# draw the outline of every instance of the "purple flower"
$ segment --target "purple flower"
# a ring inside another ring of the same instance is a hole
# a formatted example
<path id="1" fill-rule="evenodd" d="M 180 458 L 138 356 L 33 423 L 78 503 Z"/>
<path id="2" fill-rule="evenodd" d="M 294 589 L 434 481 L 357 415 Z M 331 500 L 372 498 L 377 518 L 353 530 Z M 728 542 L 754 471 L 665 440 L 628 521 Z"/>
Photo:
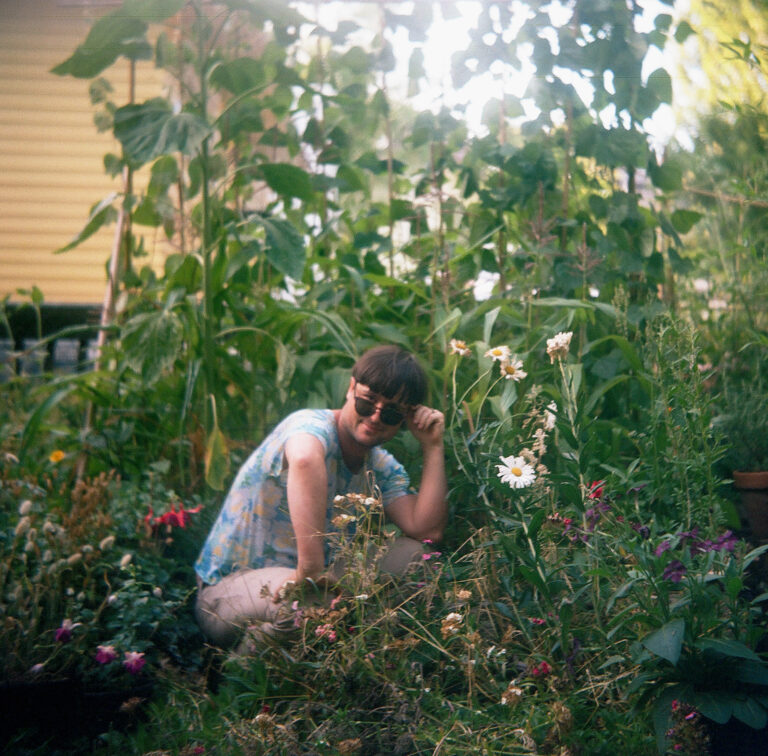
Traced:
<path id="1" fill-rule="evenodd" d="M 72 630 L 81 623 L 73 623 L 71 619 L 64 619 L 60 627 L 55 630 L 55 640 L 58 642 L 65 643 L 70 641 L 72 636 Z"/>
<path id="2" fill-rule="evenodd" d="M 683 544 L 687 540 L 692 539 L 694 540 L 698 538 L 698 534 L 699 530 L 697 526 L 688 531 L 682 531 L 677 534 Z"/>
<path id="3" fill-rule="evenodd" d="M 95 658 L 98 663 L 103 665 L 109 663 L 117 658 L 117 653 L 113 645 L 100 645 L 97 647 L 97 651 Z"/>
<path id="4" fill-rule="evenodd" d="M 129 651 L 125 653 L 125 657 L 123 664 L 130 674 L 135 675 L 139 674 L 146 662 L 143 652 L 137 652 Z"/>
<path id="5" fill-rule="evenodd" d="M 687 570 L 687 568 L 678 560 L 672 560 L 663 571 L 662 578 L 666 580 L 669 580 L 674 583 L 680 583 Z"/>
<path id="6" fill-rule="evenodd" d="M 671 541 L 665 540 L 660 543 L 655 550 L 655 556 L 658 557 L 665 552 L 671 548 Z"/>
<path id="7" fill-rule="evenodd" d="M 737 537 L 733 534 L 731 530 L 728 530 L 716 539 L 714 546 L 715 550 L 724 550 L 729 552 L 733 552 L 738 541 Z"/>
<path id="8" fill-rule="evenodd" d="M 646 525 L 642 525 L 639 523 L 633 523 L 631 526 L 633 530 L 634 530 L 645 540 L 650 537 L 650 528 Z"/>

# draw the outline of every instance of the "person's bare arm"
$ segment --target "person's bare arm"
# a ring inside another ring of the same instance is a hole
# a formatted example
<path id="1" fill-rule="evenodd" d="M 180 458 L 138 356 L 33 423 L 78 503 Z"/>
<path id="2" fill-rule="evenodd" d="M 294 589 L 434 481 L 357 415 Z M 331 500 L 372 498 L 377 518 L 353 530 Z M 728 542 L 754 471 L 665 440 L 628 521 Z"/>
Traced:
<path id="1" fill-rule="evenodd" d="M 275 600 L 288 582 L 299 583 L 307 579 L 318 580 L 325 569 L 324 556 L 324 545 L 326 521 L 327 481 L 323 446 L 317 438 L 308 434 L 300 434 L 288 440 L 285 449 L 287 469 L 287 496 L 290 517 L 296 540 L 298 560 L 294 576 L 280 586 L 275 593 Z"/>
<path id="2" fill-rule="evenodd" d="M 411 494 L 400 497 L 391 503 L 386 509 L 386 514 L 403 532 L 407 536 L 420 540 L 439 541 L 442 537 L 447 515 L 447 485 L 445 471 L 443 438 L 444 434 L 444 415 L 437 410 L 420 405 L 408 418 L 408 428 L 421 444 L 423 455 L 423 467 L 421 483 L 417 494 Z"/>

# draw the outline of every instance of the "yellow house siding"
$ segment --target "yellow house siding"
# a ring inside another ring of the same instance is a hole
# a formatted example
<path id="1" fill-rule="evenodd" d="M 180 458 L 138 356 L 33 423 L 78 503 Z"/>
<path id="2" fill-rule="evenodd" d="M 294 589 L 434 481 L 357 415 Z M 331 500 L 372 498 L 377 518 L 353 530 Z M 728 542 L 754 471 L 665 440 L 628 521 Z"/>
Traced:
<path id="1" fill-rule="evenodd" d="M 110 9 L 115 3 L 75 3 L 58 0 L 0 0 L 0 299 L 9 293 L 13 302 L 23 300 L 16 290 L 39 286 L 48 304 L 101 303 L 106 283 L 105 267 L 112 247 L 114 226 L 103 229 L 77 248 L 57 256 L 52 252 L 68 243 L 85 225 L 92 205 L 121 188 L 121 180 L 104 174 L 103 155 L 120 150 L 112 135 L 98 132 L 93 121 L 95 109 L 88 96 L 89 81 L 51 75 L 50 69 L 67 58 L 85 38 L 95 16 Z M 136 100 L 140 101 L 162 93 L 162 78 L 150 62 L 137 65 Z M 118 104 L 129 102 L 129 63 L 121 59 L 103 74 L 113 86 L 112 100 Z M 134 186 L 146 185 L 146 177 L 138 175 Z"/>

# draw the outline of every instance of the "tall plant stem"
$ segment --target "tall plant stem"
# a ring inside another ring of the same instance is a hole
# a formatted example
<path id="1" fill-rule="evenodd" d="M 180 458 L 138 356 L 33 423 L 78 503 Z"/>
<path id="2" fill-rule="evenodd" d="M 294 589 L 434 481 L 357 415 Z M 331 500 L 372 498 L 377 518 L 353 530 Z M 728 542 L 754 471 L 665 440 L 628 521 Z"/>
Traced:
<path id="1" fill-rule="evenodd" d="M 213 247 L 211 216 L 209 157 L 208 137 L 206 136 L 200 147 L 201 165 L 202 241 L 203 275 L 203 321 L 202 325 L 203 347 L 203 395 L 207 397 L 212 391 L 214 383 L 213 293 L 211 276 Z M 200 108 L 202 117 L 207 120 L 208 106 L 208 96 L 207 79 L 208 59 L 204 44 L 203 34 L 198 33 L 198 57 L 200 84 Z M 204 402 L 204 424 L 207 432 L 212 428 L 208 402 Z M 203 11 L 195 4 L 196 19 L 202 28 Z"/>

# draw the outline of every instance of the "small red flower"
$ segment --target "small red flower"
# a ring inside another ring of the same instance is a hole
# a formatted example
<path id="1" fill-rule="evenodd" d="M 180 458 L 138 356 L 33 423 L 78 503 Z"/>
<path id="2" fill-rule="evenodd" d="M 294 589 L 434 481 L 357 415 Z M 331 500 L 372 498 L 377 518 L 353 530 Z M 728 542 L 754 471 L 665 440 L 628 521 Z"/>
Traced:
<path id="1" fill-rule="evenodd" d="M 591 499 L 602 499 L 604 490 L 605 480 L 599 480 L 597 481 L 593 481 L 590 485 L 590 490 L 588 496 Z"/>
<path id="2" fill-rule="evenodd" d="M 532 668 L 531 673 L 535 677 L 542 677 L 550 674 L 552 670 L 550 666 L 546 661 L 542 661 L 540 664 L 536 665 Z"/>

